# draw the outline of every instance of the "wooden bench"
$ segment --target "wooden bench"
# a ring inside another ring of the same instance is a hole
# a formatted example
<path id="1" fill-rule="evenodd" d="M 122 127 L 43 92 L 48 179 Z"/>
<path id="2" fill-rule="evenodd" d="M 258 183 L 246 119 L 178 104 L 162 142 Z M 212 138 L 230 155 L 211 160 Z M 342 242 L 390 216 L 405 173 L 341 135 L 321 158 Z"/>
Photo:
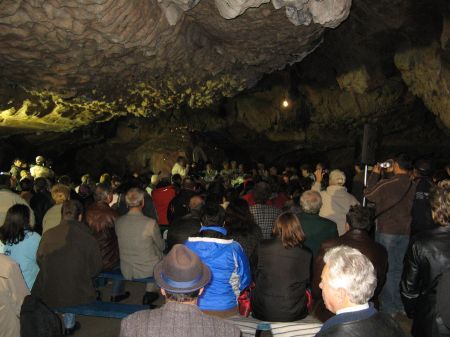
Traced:
<path id="1" fill-rule="evenodd" d="M 251 317 L 234 316 L 226 320 L 238 327 L 242 333 L 242 337 L 259 337 L 263 331 L 270 331 L 272 336 L 277 337 L 313 337 L 320 330 L 322 323 L 311 316 L 309 316 L 302 320 L 291 322 L 266 322 L 255 319 Z"/>
<path id="2" fill-rule="evenodd" d="M 99 278 L 103 278 L 122 281 L 127 281 L 143 283 L 154 283 L 154 278 L 152 277 L 133 279 L 126 279 L 122 274 L 119 268 L 117 270 L 102 272 L 96 277 Z"/>
<path id="3" fill-rule="evenodd" d="M 148 310 L 149 306 L 140 305 L 132 304 L 127 304 L 97 301 L 89 304 L 67 307 L 55 308 L 54 311 L 61 313 L 70 313 L 78 315 L 101 317 L 121 319 L 135 312 L 143 310 Z"/>

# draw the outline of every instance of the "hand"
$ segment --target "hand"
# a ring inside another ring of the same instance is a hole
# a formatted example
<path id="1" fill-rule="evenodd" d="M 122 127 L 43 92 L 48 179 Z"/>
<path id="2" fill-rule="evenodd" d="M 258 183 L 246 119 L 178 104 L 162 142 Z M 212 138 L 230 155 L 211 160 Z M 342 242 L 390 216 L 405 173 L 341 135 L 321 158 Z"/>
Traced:
<path id="1" fill-rule="evenodd" d="M 324 173 L 322 168 L 318 168 L 314 173 L 314 174 L 316 178 L 316 182 L 320 183 L 322 182 Z"/>

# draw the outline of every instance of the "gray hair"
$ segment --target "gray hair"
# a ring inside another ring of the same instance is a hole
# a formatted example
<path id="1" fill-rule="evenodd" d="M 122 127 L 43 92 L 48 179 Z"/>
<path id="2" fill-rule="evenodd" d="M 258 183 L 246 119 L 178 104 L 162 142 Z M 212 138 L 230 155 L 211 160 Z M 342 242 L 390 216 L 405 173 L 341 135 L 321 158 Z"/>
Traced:
<path id="1" fill-rule="evenodd" d="M 300 204 L 302 209 L 305 213 L 314 214 L 318 214 L 322 206 L 322 199 L 320 193 L 316 191 L 310 190 L 303 192 L 300 199 Z"/>
<path id="2" fill-rule="evenodd" d="M 138 188 L 133 188 L 129 189 L 125 197 L 125 200 L 128 207 L 138 207 L 142 205 L 144 198 L 144 191 Z"/>
<path id="3" fill-rule="evenodd" d="M 366 304 L 373 296 L 377 283 L 376 273 L 373 265 L 369 259 L 356 249 L 343 245 L 328 250 L 324 257 L 324 261 L 327 265 L 329 269 L 328 280 L 329 286 L 335 289 L 344 289 L 351 302 L 355 304 Z"/>
<path id="4" fill-rule="evenodd" d="M 346 178 L 345 174 L 343 171 L 336 169 L 334 170 L 332 170 L 329 175 L 329 185 L 337 185 L 342 186 L 345 184 Z"/>

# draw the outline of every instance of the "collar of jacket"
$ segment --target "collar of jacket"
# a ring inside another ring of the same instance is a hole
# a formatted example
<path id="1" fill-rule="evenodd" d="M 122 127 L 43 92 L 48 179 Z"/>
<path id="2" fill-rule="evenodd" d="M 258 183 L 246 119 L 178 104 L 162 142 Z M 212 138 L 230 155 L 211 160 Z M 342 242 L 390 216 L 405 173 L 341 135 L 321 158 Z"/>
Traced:
<path id="1" fill-rule="evenodd" d="M 202 226 L 199 231 L 199 232 L 208 231 L 215 231 L 220 233 L 226 236 L 227 235 L 227 231 L 224 227 L 216 226 Z"/>

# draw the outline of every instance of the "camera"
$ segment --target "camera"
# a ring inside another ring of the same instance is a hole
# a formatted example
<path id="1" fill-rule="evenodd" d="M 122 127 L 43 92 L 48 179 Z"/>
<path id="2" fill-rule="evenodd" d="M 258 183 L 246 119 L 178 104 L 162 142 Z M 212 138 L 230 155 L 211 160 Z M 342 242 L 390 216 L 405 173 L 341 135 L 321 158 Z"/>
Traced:
<path id="1" fill-rule="evenodd" d="M 381 168 L 390 168 L 392 166 L 392 162 L 388 161 L 386 161 L 384 162 L 379 164 Z"/>

